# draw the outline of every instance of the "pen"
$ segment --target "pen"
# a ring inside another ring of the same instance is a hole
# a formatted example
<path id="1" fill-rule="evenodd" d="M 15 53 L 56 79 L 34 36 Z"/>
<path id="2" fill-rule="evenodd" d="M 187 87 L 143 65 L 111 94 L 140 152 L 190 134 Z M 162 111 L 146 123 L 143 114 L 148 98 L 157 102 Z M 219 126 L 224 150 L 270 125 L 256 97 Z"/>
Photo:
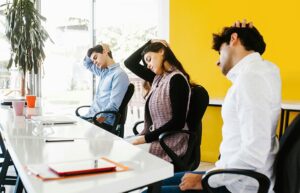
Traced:
<path id="1" fill-rule="evenodd" d="M 42 125 L 47 126 L 57 125 L 61 125 L 74 124 L 74 122 L 60 122 L 48 123 L 44 122 L 46 123 L 42 123 Z"/>
<path id="2" fill-rule="evenodd" d="M 45 142 L 74 142 L 74 139 L 46 139 Z"/>

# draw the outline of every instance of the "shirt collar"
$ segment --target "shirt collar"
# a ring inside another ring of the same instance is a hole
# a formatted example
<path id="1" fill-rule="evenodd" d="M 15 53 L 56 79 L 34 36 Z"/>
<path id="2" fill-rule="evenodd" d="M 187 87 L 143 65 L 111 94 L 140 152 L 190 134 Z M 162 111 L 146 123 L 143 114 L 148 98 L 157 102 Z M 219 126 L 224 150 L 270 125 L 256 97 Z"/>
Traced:
<path id="1" fill-rule="evenodd" d="M 107 67 L 108 70 L 112 70 L 112 69 L 120 66 L 119 63 L 114 63 L 116 64 L 112 64 Z"/>
<path id="2" fill-rule="evenodd" d="M 234 82 L 239 74 L 245 67 L 248 64 L 254 61 L 261 60 L 262 60 L 261 56 L 258 52 L 254 52 L 254 53 L 249 54 L 243 58 L 235 65 L 233 67 L 227 74 L 226 76 L 230 81 Z"/>

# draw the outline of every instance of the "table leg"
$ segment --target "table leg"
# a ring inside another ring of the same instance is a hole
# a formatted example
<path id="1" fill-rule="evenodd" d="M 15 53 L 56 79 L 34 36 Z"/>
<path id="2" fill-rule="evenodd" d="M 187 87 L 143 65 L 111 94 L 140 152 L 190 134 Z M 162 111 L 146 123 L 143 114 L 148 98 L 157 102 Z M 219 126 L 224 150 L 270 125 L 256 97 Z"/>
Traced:
<path id="1" fill-rule="evenodd" d="M 18 176 L 16 181 L 15 190 L 14 188 L 14 193 L 22 193 L 22 192 L 24 188 L 23 184 L 19 176 Z"/>
<path id="2" fill-rule="evenodd" d="M 285 110 L 283 109 L 281 109 L 281 115 L 280 122 L 279 133 L 279 137 L 278 138 L 280 139 L 283 133 L 283 127 L 284 123 L 285 119 L 284 121 L 285 117 Z"/>
<path id="3" fill-rule="evenodd" d="M 286 116 L 285 114 L 286 119 L 285 117 L 285 121 L 284 132 L 288 126 L 289 122 L 289 120 L 290 110 L 286 110 Z"/>

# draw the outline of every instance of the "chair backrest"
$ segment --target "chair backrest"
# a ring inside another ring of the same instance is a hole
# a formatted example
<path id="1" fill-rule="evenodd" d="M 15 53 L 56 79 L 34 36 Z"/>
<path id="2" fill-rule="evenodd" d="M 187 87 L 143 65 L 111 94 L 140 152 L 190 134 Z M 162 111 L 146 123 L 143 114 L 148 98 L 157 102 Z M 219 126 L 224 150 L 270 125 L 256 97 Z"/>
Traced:
<path id="1" fill-rule="evenodd" d="M 300 191 L 300 152 L 300 113 L 292 122 L 288 127 L 283 135 L 280 140 L 280 149 L 276 157 L 274 165 L 274 169 L 276 180 L 274 189 L 276 193 L 283 193 L 287 192 L 290 193 L 299 193 Z"/>
<path id="2" fill-rule="evenodd" d="M 118 124 L 125 124 L 127 116 L 127 106 L 134 93 L 134 91 L 135 89 L 133 84 L 131 83 L 130 83 L 123 99 L 121 104 L 119 108 L 119 112 L 121 116 Z"/>
<path id="3" fill-rule="evenodd" d="M 124 125 L 126 120 L 127 112 L 127 106 L 134 92 L 134 85 L 130 83 L 126 92 L 124 96 L 118 111 L 103 111 L 96 113 L 94 117 L 92 119 L 94 124 L 118 136 L 123 138 L 124 136 Z M 108 123 L 98 121 L 98 116 L 100 115 L 101 117 L 101 113 L 108 113 L 115 114 L 116 116 L 116 118 L 113 124 L 114 125 L 106 124 Z"/>
<path id="4" fill-rule="evenodd" d="M 187 118 L 187 123 L 190 131 L 194 133 L 195 133 L 196 139 L 196 143 L 194 144 L 189 144 L 188 152 L 186 154 L 185 159 L 189 162 L 188 165 L 189 165 L 191 170 L 195 169 L 199 166 L 200 160 L 201 155 L 200 150 L 202 131 L 202 119 L 208 105 L 209 101 L 209 97 L 208 93 L 205 88 L 199 85 L 195 86 L 193 86 L 191 90 L 191 95 L 189 107 L 189 110 Z"/>

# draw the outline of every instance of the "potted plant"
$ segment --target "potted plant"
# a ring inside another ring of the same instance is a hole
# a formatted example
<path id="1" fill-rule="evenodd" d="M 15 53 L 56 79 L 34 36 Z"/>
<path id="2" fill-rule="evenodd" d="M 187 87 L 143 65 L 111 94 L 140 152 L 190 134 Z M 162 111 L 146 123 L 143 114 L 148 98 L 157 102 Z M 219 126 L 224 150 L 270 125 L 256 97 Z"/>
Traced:
<path id="1" fill-rule="evenodd" d="M 31 73 L 37 74 L 45 58 L 44 47 L 44 43 L 49 37 L 48 33 L 41 24 L 41 21 L 45 21 L 45 19 L 38 11 L 35 7 L 35 1 L 29 0 L 13 0 L 5 5 L 6 7 L 5 11 L 7 24 L 6 27 L 6 36 L 10 42 L 11 52 L 11 56 L 7 68 L 10 69 L 13 65 L 23 73 L 21 84 L 21 95 L 25 96 L 26 74 L 27 73 L 33 74 Z"/>

